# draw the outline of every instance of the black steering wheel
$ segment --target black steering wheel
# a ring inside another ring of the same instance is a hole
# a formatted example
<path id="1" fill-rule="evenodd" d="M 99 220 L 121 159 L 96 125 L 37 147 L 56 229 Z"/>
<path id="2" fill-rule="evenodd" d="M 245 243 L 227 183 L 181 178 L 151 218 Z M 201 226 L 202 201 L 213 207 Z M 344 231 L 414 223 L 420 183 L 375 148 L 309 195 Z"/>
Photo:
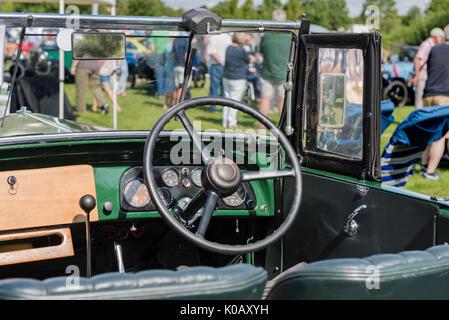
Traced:
<path id="1" fill-rule="evenodd" d="M 302 182 L 300 165 L 297 155 L 286 136 L 267 118 L 257 110 L 243 103 L 231 99 L 215 97 L 202 97 L 185 101 L 174 106 L 158 119 L 147 139 L 144 152 L 143 170 L 146 184 L 156 207 L 164 220 L 179 234 L 199 247 L 214 252 L 232 255 L 258 251 L 277 241 L 289 228 L 295 219 L 300 207 L 302 191 Z M 205 105 L 219 105 L 234 108 L 251 116 L 264 125 L 276 137 L 283 148 L 287 157 L 290 161 L 291 169 L 283 170 L 241 171 L 237 165 L 230 159 L 223 157 L 213 158 L 203 143 L 201 138 L 186 115 L 185 110 Z M 289 212 L 281 225 L 271 234 L 256 242 L 243 245 L 224 244 L 208 241 L 204 237 L 219 198 L 225 197 L 234 193 L 242 182 L 246 181 L 279 178 L 282 177 L 292 177 L 294 181 L 293 188 L 294 195 Z M 194 147 L 201 152 L 201 159 L 204 166 L 202 172 L 202 189 L 188 204 L 184 209 L 181 215 L 186 221 L 195 215 L 204 206 L 202 216 L 195 234 L 179 222 L 177 218 L 170 213 L 159 193 L 159 187 L 153 174 L 153 152 L 160 133 L 168 122 L 175 116 L 178 116 L 193 142 Z"/>

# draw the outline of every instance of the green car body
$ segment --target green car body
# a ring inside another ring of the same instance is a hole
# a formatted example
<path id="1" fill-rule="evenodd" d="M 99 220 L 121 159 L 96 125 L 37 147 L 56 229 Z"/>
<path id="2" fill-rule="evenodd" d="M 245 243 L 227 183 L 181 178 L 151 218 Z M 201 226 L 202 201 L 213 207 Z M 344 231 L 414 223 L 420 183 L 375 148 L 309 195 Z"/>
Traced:
<path id="1" fill-rule="evenodd" d="M 2 183 L 4 192 L 10 195 L 0 216 L 8 217 L 5 212 L 20 196 L 23 175 L 41 174 L 45 170 L 87 167 L 92 169 L 94 209 L 90 212 L 88 199 L 66 199 L 79 204 L 76 213 L 84 218 L 57 225 L 39 226 L 38 230 L 70 229 L 73 255 L 2 264 L 8 252 L 4 242 L 22 232 L 34 232 L 27 228 L 3 229 L 0 235 L 0 298 L 7 299 L 349 299 L 449 299 L 449 222 L 449 200 L 382 185 L 380 175 L 380 56 L 381 38 L 379 34 L 309 34 L 309 21 L 286 22 L 222 20 L 223 29 L 236 27 L 259 32 L 261 23 L 265 31 L 288 32 L 295 40 L 290 78 L 293 90 L 287 90 L 284 112 L 277 127 L 286 134 L 297 159 L 290 159 L 285 145 L 262 134 L 213 133 L 200 139 L 205 145 L 217 139 L 232 147 L 231 157 L 246 160 L 240 166 L 241 172 L 278 172 L 279 176 L 242 182 L 244 193 L 223 193 L 215 204 L 206 237 L 214 242 L 240 246 L 256 244 L 289 221 L 289 230 L 282 230 L 282 237 L 255 251 L 223 254 L 195 244 L 167 224 L 145 175 L 148 163 L 143 160 L 153 131 L 118 131 L 27 112 L 24 108 L 18 113 L 6 116 L 0 132 L 0 174 L 9 175 Z M 202 213 L 187 221 L 176 210 L 189 208 L 188 203 L 181 207 L 181 201 L 187 197 L 195 199 L 195 192 L 215 181 L 200 163 L 173 163 L 171 151 L 184 142 L 188 147 L 189 158 L 200 155 L 188 132 L 160 131 L 153 154 L 154 176 L 161 185 L 158 196 L 166 201 L 172 215 L 188 230 L 195 231 L 202 218 Z M 346 96 L 336 100 L 341 111 L 334 122 L 322 123 L 316 112 L 329 112 L 320 91 L 320 78 L 333 73 L 339 76 L 327 78 L 328 82 L 344 80 L 344 89 L 351 89 L 350 78 L 362 73 L 361 82 L 354 85 L 355 98 Z M 171 30 L 191 30 L 177 18 L 135 18 L 123 17 L 112 19 L 83 16 L 81 22 L 101 28 L 114 29 L 119 21 L 149 29 L 164 26 Z M 351 71 L 319 71 L 319 58 L 329 54 L 364 60 Z M 47 206 L 60 195 L 49 194 L 43 199 L 21 200 L 30 212 Z M 75 289 L 66 285 L 67 266 L 75 266 L 80 271 L 81 285 Z M 36 24 L 52 21 L 51 27 L 59 27 L 64 18 L 57 15 L 33 15 Z M 21 27 L 26 15 L 0 14 L 0 22 Z M 297 162 L 301 164 L 301 187 L 288 174 Z M 360 136 L 336 139 L 345 126 L 349 127 Z M 352 110 L 360 114 L 361 130 L 346 117 Z M 300 197 L 300 206 L 292 221 L 287 213 Z M 12 246 L 11 255 L 21 250 L 19 246 L 29 244 L 20 241 L 5 243 Z M 201 169 L 201 187 L 192 173 Z M 67 176 L 75 186 L 80 183 L 76 176 Z M 51 279 L 46 282 L 15 278 Z M 49 214 L 42 209 L 35 214 L 45 217 Z M 46 187 L 45 181 L 35 181 L 36 186 Z M 58 187 L 48 185 L 50 191 Z"/>

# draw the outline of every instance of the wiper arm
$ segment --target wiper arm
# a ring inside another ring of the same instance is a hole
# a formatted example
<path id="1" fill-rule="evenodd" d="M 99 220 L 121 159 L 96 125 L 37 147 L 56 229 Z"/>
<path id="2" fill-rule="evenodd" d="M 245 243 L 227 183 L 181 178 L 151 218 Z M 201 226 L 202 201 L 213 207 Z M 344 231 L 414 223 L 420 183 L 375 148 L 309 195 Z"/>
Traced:
<path id="1" fill-rule="evenodd" d="M 192 45 L 193 33 L 191 33 L 189 38 L 189 42 L 188 47 L 187 56 L 185 64 L 184 75 L 184 82 L 182 85 L 182 89 L 179 101 L 177 102 L 179 103 L 184 101 L 187 90 L 190 83 L 190 79 L 192 71 L 193 65 L 193 61 L 195 58 L 197 49 L 195 48 L 192 49 Z"/>
<path id="2" fill-rule="evenodd" d="M 8 96 L 5 109 L 2 120 L 1 127 L 2 128 L 3 128 L 7 111 L 9 106 L 17 75 L 18 68 L 21 54 L 22 52 L 22 48 L 24 37 L 25 37 L 26 27 L 23 27 L 21 31 L 18 50 L 17 51 L 16 60 L 12 77 L 10 90 Z"/>

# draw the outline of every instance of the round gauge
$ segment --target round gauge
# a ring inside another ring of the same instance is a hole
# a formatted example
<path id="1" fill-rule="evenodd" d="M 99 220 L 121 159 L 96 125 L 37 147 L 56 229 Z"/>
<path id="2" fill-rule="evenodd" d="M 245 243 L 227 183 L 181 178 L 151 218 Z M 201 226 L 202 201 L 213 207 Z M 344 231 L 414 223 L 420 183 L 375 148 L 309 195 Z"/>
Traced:
<path id="1" fill-rule="evenodd" d="M 169 207 L 172 202 L 173 199 L 171 194 L 169 190 L 166 188 L 159 188 L 159 194 L 163 201 L 165 205 L 165 206 Z"/>
<path id="2" fill-rule="evenodd" d="M 191 175 L 191 179 L 194 185 L 198 187 L 202 187 L 201 174 L 202 176 L 202 169 L 198 168 L 193 170 Z"/>
<path id="3" fill-rule="evenodd" d="M 147 187 L 142 179 L 133 179 L 127 183 L 124 189 L 123 193 L 125 201 L 131 206 L 137 208 L 141 208 L 147 205 L 150 201 L 150 196 Z"/>
<path id="4" fill-rule="evenodd" d="M 167 186 L 171 187 L 175 186 L 179 183 L 180 179 L 179 173 L 176 170 L 172 169 L 168 169 L 164 171 L 163 171 L 161 175 L 163 181 Z"/>
<path id="5" fill-rule="evenodd" d="M 227 197 L 223 198 L 223 202 L 228 206 L 233 207 L 237 207 L 241 205 L 244 201 L 246 196 L 245 188 L 242 186 L 244 185 L 240 185 L 236 191 L 231 195 Z"/>

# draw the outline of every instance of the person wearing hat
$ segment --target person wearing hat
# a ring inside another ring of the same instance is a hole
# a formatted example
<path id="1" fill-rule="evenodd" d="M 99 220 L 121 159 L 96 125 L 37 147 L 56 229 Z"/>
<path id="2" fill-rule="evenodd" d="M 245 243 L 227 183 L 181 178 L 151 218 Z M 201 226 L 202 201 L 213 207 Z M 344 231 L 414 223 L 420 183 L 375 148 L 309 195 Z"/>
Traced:
<path id="1" fill-rule="evenodd" d="M 427 68 L 428 78 L 425 86 L 423 98 L 423 106 L 449 106 L 449 64 L 447 60 L 449 56 L 449 25 L 447 25 L 444 30 L 446 42 L 442 44 L 434 46 L 430 51 L 427 62 Z M 444 136 L 439 140 L 434 142 L 427 147 L 421 159 L 421 173 L 426 179 L 435 180 L 439 179 L 442 176 L 435 172 L 444 153 L 445 149 L 446 140 L 449 139 L 449 132 L 446 132 Z"/>
<path id="2" fill-rule="evenodd" d="M 431 30 L 430 37 L 421 43 L 417 52 L 414 59 L 415 75 L 412 81 L 413 84 L 416 88 L 415 97 L 415 108 L 423 108 L 423 96 L 424 90 L 428 75 L 427 70 L 427 63 L 430 52 L 433 47 L 440 44 L 444 41 L 445 35 L 444 31 L 440 28 L 435 28 Z"/>

